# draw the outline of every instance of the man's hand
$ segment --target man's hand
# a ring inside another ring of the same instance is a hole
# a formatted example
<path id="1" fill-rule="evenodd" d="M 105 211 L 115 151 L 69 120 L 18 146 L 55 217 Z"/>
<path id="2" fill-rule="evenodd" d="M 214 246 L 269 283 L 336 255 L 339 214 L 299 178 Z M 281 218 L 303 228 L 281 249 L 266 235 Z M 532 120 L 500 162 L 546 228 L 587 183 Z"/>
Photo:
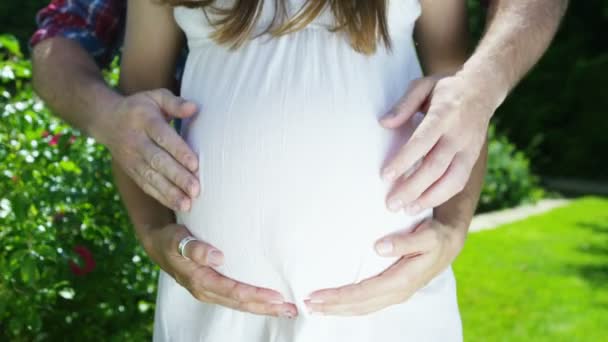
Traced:
<path id="1" fill-rule="evenodd" d="M 148 233 L 139 236 L 147 253 L 159 266 L 192 294 L 198 300 L 256 314 L 293 318 L 298 314 L 295 305 L 285 302 L 281 294 L 273 290 L 246 285 L 225 277 L 216 272 L 212 267 L 221 265 L 223 261 L 223 254 L 217 249 L 202 241 L 193 241 L 187 244 L 184 252 L 187 257 L 186 259 L 178 253 L 178 245 L 180 240 L 190 234 L 183 225 L 172 224 L 159 228 L 147 229 Z"/>
<path id="2" fill-rule="evenodd" d="M 412 232 L 395 234 L 379 240 L 376 244 L 376 251 L 383 256 L 402 256 L 399 260 L 379 275 L 365 280 L 359 283 L 332 289 L 326 289 L 313 292 L 305 302 L 312 313 L 327 315 L 362 315 L 374 312 L 394 304 L 402 303 L 412 296 L 415 292 L 427 284 L 436 276 L 447 268 L 459 253 L 463 246 L 466 235 L 467 227 L 453 227 L 445 225 L 434 219 L 429 219 L 418 225 Z"/>
<path id="3" fill-rule="evenodd" d="M 388 114 L 381 118 L 380 122 L 385 128 L 395 129 L 404 124 L 418 112 L 427 113 L 409 140 L 387 164 L 382 171 L 383 178 L 390 182 L 397 180 L 401 175 L 406 174 L 387 196 L 387 205 L 389 209 L 396 211 L 404 208 L 409 214 L 415 214 L 427 208 L 435 207 L 447 201 L 464 188 L 486 138 L 489 121 L 499 103 L 494 96 L 480 94 L 481 85 L 457 74 L 453 76 L 431 76 L 412 81 L 409 89 L 399 102 Z M 419 167 L 412 169 L 420 161 Z"/>
<path id="4" fill-rule="evenodd" d="M 144 192 L 154 198 L 167 207 L 177 211 L 188 211 L 191 206 L 191 199 L 199 195 L 201 186 L 196 175 L 198 160 L 196 155 L 179 135 L 168 123 L 171 117 L 186 118 L 195 114 L 197 110 L 196 104 L 181 99 L 165 89 L 137 93 L 121 99 L 111 107 L 107 116 L 100 120 L 95 135 L 99 137 L 100 142 L 108 147 L 113 158 Z"/>
<path id="5" fill-rule="evenodd" d="M 197 110 L 196 105 L 175 96 L 166 90 L 157 90 L 141 92 L 130 91 L 131 96 L 126 97 L 116 92 L 107 85 L 99 68 L 87 51 L 75 40 L 58 36 L 47 39 L 35 46 L 32 56 L 34 69 L 33 80 L 36 91 L 61 118 L 108 147 L 114 159 L 145 192 L 166 206 L 175 210 L 185 211 L 190 207 L 192 198 L 199 194 L 201 186 L 195 176 L 198 166 L 197 157 L 167 122 L 170 117 L 185 118 L 194 115 Z M 151 89 L 160 88 L 159 83 L 140 89 Z M 156 67 L 154 72 L 161 74 L 160 70 Z M 168 46 L 164 46 L 164 50 L 171 50 Z M 121 83 L 126 78 L 121 77 Z"/>

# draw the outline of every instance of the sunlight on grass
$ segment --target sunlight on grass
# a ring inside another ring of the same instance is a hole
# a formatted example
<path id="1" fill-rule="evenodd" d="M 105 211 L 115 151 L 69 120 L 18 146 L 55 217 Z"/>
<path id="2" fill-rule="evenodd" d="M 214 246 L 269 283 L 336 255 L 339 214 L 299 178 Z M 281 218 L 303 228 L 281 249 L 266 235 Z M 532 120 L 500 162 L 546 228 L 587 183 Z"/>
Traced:
<path id="1" fill-rule="evenodd" d="M 606 341 L 608 337 L 608 199 L 587 197 L 545 214 L 503 226 L 498 229 L 470 234 L 464 250 L 454 265 L 458 283 L 458 291 L 466 341 Z"/>

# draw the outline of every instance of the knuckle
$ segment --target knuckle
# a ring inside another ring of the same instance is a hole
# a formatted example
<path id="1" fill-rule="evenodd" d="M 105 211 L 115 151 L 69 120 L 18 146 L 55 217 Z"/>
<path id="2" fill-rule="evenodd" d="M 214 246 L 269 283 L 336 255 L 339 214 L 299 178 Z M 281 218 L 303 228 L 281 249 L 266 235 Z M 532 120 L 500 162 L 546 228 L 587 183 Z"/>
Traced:
<path id="1" fill-rule="evenodd" d="M 156 133 L 154 139 L 158 145 L 163 146 L 165 146 L 166 142 L 166 140 L 163 134 L 159 133 Z"/>
<path id="2" fill-rule="evenodd" d="M 242 285 L 238 283 L 235 283 L 231 289 L 230 292 L 230 296 L 236 301 L 240 303 L 245 301 L 246 297 L 244 291 L 244 289 Z"/>
<path id="3" fill-rule="evenodd" d="M 184 176 L 180 169 L 180 172 L 174 172 L 172 181 L 176 184 L 180 186 L 181 188 L 186 189 L 192 184 L 192 181 L 189 176 L 185 175 Z"/>
<path id="4" fill-rule="evenodd" d="M 195 180 L 191 177 L 187 177 L 186 180 L 183 185 L 185 189 L 192 189 L 195 185 Z"/>
<path id="5" fill-rule="evenodd" d="M 207 255 L 205 247 L 199 244 L 194 243 L 190 243 L 190 247 L 189 245 L 190 251 L 191 259 L 198 263 L 204 264 L 205 265 L 207 264 L 206 255 Z"/>
<path id="6" fill-rule="evenodd" d="M 169 201 L 173 203 L 176 207 L 180 207 L 183 201 L 185 200 L 180 191 L 175 189 L 173 186 L 168 192 L 167 196 Z"/>
<path id="7" fill-rule="evenodd" d="M 178 160 L 182 161 L 182 163 L 187 162 L 194 158 L 189 152 L 187 149 L 190 148 L 186 146 L 184 147 L 179 147 L 177 153 L 176 151 L 176 156 Z"/>
<path id="8" fill-rule="evenodd" d="M 232 285 L 228 291 L 228 296 L 232 299 L 238 302 L 242 302 L 241 301 L 240 295 L 238 289 L 238 284 L 236 283 Z"/>
<path id="9" fill-rule="evenodd" d="M 163 154 L 159 151 L 157 152 L 156 152 L 151 156 L 150 163 L 151 167 L 157 170 L 159 170 L 161 167 L 163 163 L 162 164 L 164 157 L 163 159 Z"/>
<path id="10" fill-rule="evenodd" d="M 145 167 L 143 171 L 143 177 L 150 183 L 152 183 L 154 179 L 154 176 L 155 172 L 152 168 L 148 167 Z"/>

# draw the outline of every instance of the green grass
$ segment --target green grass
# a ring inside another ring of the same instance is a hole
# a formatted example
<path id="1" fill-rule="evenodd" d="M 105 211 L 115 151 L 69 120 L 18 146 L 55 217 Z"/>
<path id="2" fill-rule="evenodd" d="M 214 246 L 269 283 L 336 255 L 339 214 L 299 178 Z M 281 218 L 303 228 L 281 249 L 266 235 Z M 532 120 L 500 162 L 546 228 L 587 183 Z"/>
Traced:
<path id="1" fill-rule="evenodd" d="M 492 230 L 470 234 L 464 250 L 454 264 L 458 285 L 459 302 L 464 326 L 465 341 L 608 341 L 608 199 L 589 197 L 575 201 L 567 206 Z"/>

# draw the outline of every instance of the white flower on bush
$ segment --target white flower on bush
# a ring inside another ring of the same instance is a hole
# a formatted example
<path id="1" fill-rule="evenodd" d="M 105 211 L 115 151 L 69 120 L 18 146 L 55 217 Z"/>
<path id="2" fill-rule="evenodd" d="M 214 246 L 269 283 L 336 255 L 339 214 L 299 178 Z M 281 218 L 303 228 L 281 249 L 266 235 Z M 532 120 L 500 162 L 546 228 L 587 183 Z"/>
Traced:
<path id="1" fill-rule="evenodd" d="M 4 198 L 1 200 L 0 201 L 0 218 L 5 218 L 12 212 L 11 203 L 8 199 Z"/>
<path id="2" fill-rule="evenodd" d="M 15 75 L 13 71 L 9 66 L 5 66 L 0 72 L 0 78 L 1 78 L 5 80 L 13 80 L 15 79 Z"/>

